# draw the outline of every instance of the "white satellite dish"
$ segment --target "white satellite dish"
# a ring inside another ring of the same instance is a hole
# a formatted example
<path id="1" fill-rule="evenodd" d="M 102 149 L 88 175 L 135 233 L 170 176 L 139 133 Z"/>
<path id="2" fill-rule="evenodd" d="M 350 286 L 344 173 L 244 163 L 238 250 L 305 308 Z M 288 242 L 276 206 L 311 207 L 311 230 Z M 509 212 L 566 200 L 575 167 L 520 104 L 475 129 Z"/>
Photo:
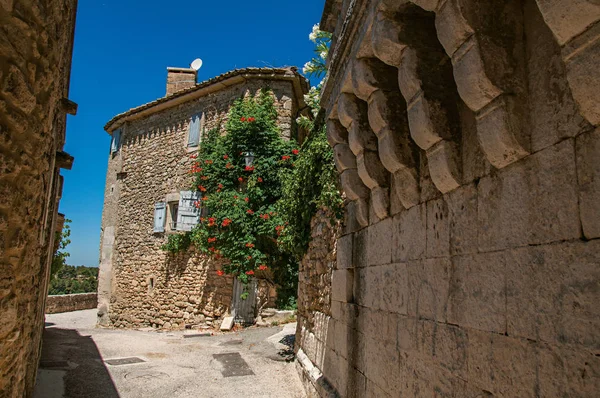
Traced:
<path id="1" fill-rule="evenodd" d="M 203 63 L 203 62 L 200 58 L 196 58 L 191 64 L 191 68 L 197 71 L 202 67 Z"/>

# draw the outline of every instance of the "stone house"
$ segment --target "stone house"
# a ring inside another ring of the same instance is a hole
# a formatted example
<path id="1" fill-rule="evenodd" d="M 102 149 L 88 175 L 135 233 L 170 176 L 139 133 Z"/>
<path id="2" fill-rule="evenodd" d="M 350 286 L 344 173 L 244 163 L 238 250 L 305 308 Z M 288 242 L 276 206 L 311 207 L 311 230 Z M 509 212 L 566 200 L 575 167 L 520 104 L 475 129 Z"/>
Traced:
<path id="1" fill-rule="evenodd" d="M 334 35 L 328 61 L 329 76 L 321 94 L 328 134 L 347 201 L 341 231 L 323 228 L 322 214 L 314 219 L 313 242 L 300 270 L 297 348 L 301 373 L 310 396 L 389 397 L 597 397 L 600 386 L 600 94 L 600 2 L 586 0 L 327 0 L 320 27 Z"/>
<path id="2" fill-rule="evenodd" d="M 202 325 L 231 311 L 234 283 L 233 277 L 217 276 L 218 262 L 196 254 L 171 255 L 160 249 L 169 234 L 190 230 L 198 222 L 199 212 L 194 206 L 197 193 L 189 190 L 194 178 L 188 173 L 194 161 L 190 156 L 197 152 L 203 132 L 225 124 L 229 108 L 236 99 L 257 94 L 260 89 L 269 88 L 273 93 L 278 114 L 278 124 L 284 137 L 290 139 L 300 139 L 303 133 L 296 125 L 295 119 L 306 106 L 303 97 L 308 89 L 308 82 L 293 68 L 250 68 L 234 70 L 196 85 L 196 70 L 182 68 L 167 68 L 166 96 L 117 115 L 106 124 L 105 129 L 112 137 L 108 163 L 102 224 L 98 297 L 99 324 L 117 327 L 134 327 L 181 328 Z M 273 287 L 259 281 L 258 306 L 273 304 L 275 292 Z"/>
<path id="3" fill-rule="evenodd" d="M 34 0 L 27 2 L 10 1 L 0 3 L 0 18 L 2 25 L 0 32 L 0 396 L 20 398 L 32 396 L 40 356 L 41 340 L 44 324 L 44 311 L 48 289 L 51 262 L 55 247 L 55 232 L 61 230 L 64 219 L 57 212 L 62 191 L 63 177 L 59 174 L 62 168 L 70 169 L 74 160 L 64 150 L 67 114 L 75 114 L 78 106 L 68 99 L 77 2 L 73 0 Z"/>

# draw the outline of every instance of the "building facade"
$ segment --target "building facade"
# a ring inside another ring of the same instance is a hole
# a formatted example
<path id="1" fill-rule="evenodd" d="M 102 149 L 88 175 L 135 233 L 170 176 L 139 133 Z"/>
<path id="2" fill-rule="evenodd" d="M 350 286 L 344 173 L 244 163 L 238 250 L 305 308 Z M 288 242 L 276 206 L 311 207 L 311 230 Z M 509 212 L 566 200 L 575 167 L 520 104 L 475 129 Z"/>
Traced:
<path id="1" fill-rule="evenodd" d="M 300 313 L 297 342 L 299 366 L 311 396 L 388 397 L 595 397 L 600 387 L 600 217 L 600 3 L 586 0 L 376 0 L 327 0 L 320 28 L 334 33 L 321 105 L 325 108 L 328 134 L 347 201 L 345 223 L 334 246 L 337 260 L 307 258 L 301 270 L 299 302 L 313 305 Z M 319 302 L 313 291 L 331 292 L 328 304 Z"/>
<path id="2" fill-rule="evenodd" d="M 211 325 L 214 320 L 230 311 L 233 293 L 233 279 L 228 276 L 218 276 L 219 263 L 192 252 L 173 256 L 159 248 L 167 241 L 168 234 L 191 230 L 200 216 L 194 205 L 197 193 L 189 190 L 194 181 L 190 172 L 204 132 L 225 125 L 229 108 L 236 99 L 256 95 L 263 88 L 269 88 L 274 96 L 282 135 L 289 139 L 298 137 L 295 119 L 305 106 L 303 96 L 308 90 L 307 81 L 293 69 L 250 68 L 232 71 L 196 85 L 196 73 L 193 69 L 168 68 L 167 93 L 165 97 L 115 116 L 104 128 L 112 137 L 108 166 L 102 224 L 98 301 L 99 325 L 118 327 L 152 327 L 170 329 Z M 275 288 L 259 282 L 259 306 L 274 301 Z"/>
<path id="3" fill-rule="evenodd" d="M 73 158 L 64 152 L 67 113 L 76 114 L 77 106 L 68 97 L 77 2 L 73 0 L 37 0 L 29 2 L 10 1 L 0 3 L 0 18 L 2 25 L 0 32 L 0 396 L 20 398 L 32 396 L 40 354 L 41 340 L 44 324 L 44 313 L 52 256 L 55 250 L 55 232 L 61 230 L 64 219 L 57 212 L 63 184 L 60 168 L 71 168 Z"/>

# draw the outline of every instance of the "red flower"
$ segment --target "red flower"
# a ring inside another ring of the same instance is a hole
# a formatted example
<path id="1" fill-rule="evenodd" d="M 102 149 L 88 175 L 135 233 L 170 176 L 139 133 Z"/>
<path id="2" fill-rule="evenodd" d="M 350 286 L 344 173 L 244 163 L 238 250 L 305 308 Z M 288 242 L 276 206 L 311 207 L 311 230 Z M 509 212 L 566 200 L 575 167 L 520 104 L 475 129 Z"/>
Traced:
<path id="1" fill-rule="evenodd" d="M 216 251 L 215 247 L 209 247 L 208 250 L 214 253 Z"/>
<path id="2" fill-rule="evenodd" d="M 236 195 L 234 195 L 234 199 L 238 199 L 238 196 Z"/>
<path id="3" fill-rule="evenodd" d="M 219 186 L 217 187 L 222 189 L 224 187 L 223 184 L 219 183 L 218 185 Z"/>
<path id="4" fill-rule="evenodd" d="M 260 177 L 258 177 L 257 180 L 259 183 L 264 181 L 263 180 L 261 177 Z"/>
<path id="5" fill-rule="evenodd" d="M 246 118 L 245 117 L 241 117 L 240 120 L 240 121 L 245 122 L 246 120 Z"/>
<path id="6" fill-rule="evenodd" d="M 254 271 L 252 270 L 248 271 L 245 273 L 248 275 L 254 275 Z"/>
<path id="7" fill-rule="evenodd" d="M 215 237 L 210 237 L 212 238 L 208 238 L 208 243 L 211 243 L 216 242 L 217 238 Z"/>
<path id="8" fill-rule="evenodd" d="M 189 158 L 194 159 L 196 159 L 198 155 L 197 154 L 193 154 L 189 156 Z"/>
<path id="9" fill-rule="evenodd" d="M 269 215 L 267 214 L 263 214 L 259 216 L 261 217 L 259 218 L 266 219 L 264 220 L 269 219 Z"/>
<path id="10" fill-rule="evenodd" d="M 225 160 L 227 160 L 229 158 L 228 155 L 224 155 L 223 158 Z"/>
<path id="11" fill-rule="evenodd" d="M 263 271 L 268 269 L 269 268 L 265 265 L 263 264 L 259 266 L 259 270 Z"/>
<path id="12" fill-rule="evenodd" d="M 254 244 L 252 243 L 246 243 L 246 244 L 245 246 L 249 248 L 253 248 L 254 246 Z"/>
<path id="13" fill-rule="evenodd" d="M 245 171 L 253 171 L 254 169 L 254 167 L 252 166 L 245 166 Z"/>
<path id="14" fill-rule="evenodd" d="M 200 191 L 205 192 L 208 190 L 203 186 L 199 186 Z"/>
<path id="15" fill-rule="evenodd" d="M 292 152 L 292 154 L 297 155 L 299 154 L 299 150 L 297 149 L 293 149 Z"/>
<path id="16" fill-rule="evenodd" d="M 250 260 L 252 259 L 252 256 L 247 256 L 247 259 Z"/>
<path id="17" fill-rule="evenodd" d="M 244 198 L 245 202 L 249 202 L 249 198 L 247 197 Z"/>
<path id="18" fill-rule="evenodd" d="M 223 227 L 227 227 L 232 221 L 229 219 L 227 218 L 223 220 L 222 225 Z"/>
<path id="19" fill-rule="evenodd" d="M 207 176 L 201 176 L 200 178 L 205 181 L 209 179 L 209 177 Z"/>
<path id="20" fill-rule="evenodd" d="M 213 162 L 213 161 L 209 159 L 210 160 L 205 160 L 205 164 L 212 164 Z"/>
<path id="21" fill-rule="evenodd" d="M 291 157 L 286 155 L 284 155 L 283 157 L 282 155 L 282 160 L 286 161 L 291 159 Z"/>
<path id="22" fill-rule="evenodd" d="M 213 217 L 211 217 L 207 220 L 209 220 L 209 223 L 213 223 L 217 220 Z"/>
<path id="23" fill-rule="evenodd" d="M 251 214 L 250 215 L 254 214 L 254 211 L 250 209 L 248 209 L 247 212 L 247 214 Z"/>
<path id="24" fill-rule="evenodd" d="M 200 219 L 201 222 L 204 222 L 205 220 L 204 216 L 203 218 L 202 216 Z"/>
<path id="25" fill-rule="evenodd" d="M 205 201 L 209 199 L 208 196 L 204 196 L 203 195 L 202 200 Z"/>
<path id="26" fill-rule="evenodd" d="M 243 182 L 244 181 L 243 177 L 239 177 L 238 180 L 239 182 Z"/>
<path id="27" fill-rule="evenodd" d="M 218 276 L 223 276 L 225 274 L 224 271 L 220 270 L 216 271 L 216 272 Z"/>
<path id="28" fill-rule="evenodd" d="M 231 163 L 227 163 L 225 167 L 228 169 L 232 168 L 233 166 L 232 167 Z"/>
<path id="29" fill-rule="evenodd" d="M 248 120 L 248 122 L 254 122 L 255 120 L 255 118 L 253 117 L 249 117 Z"/>

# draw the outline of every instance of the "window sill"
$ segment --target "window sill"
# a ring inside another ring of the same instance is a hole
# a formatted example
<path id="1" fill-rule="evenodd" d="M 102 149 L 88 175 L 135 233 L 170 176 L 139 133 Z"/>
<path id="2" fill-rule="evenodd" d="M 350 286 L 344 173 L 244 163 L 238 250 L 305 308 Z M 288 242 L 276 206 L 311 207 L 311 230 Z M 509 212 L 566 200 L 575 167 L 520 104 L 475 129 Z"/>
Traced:
<path id="1" fill-rule="evenodd" d="M 188 153 L 197 152 L 199 150 L 199 146 L 187 146 L 186 148 L 186 152 Z"/>

